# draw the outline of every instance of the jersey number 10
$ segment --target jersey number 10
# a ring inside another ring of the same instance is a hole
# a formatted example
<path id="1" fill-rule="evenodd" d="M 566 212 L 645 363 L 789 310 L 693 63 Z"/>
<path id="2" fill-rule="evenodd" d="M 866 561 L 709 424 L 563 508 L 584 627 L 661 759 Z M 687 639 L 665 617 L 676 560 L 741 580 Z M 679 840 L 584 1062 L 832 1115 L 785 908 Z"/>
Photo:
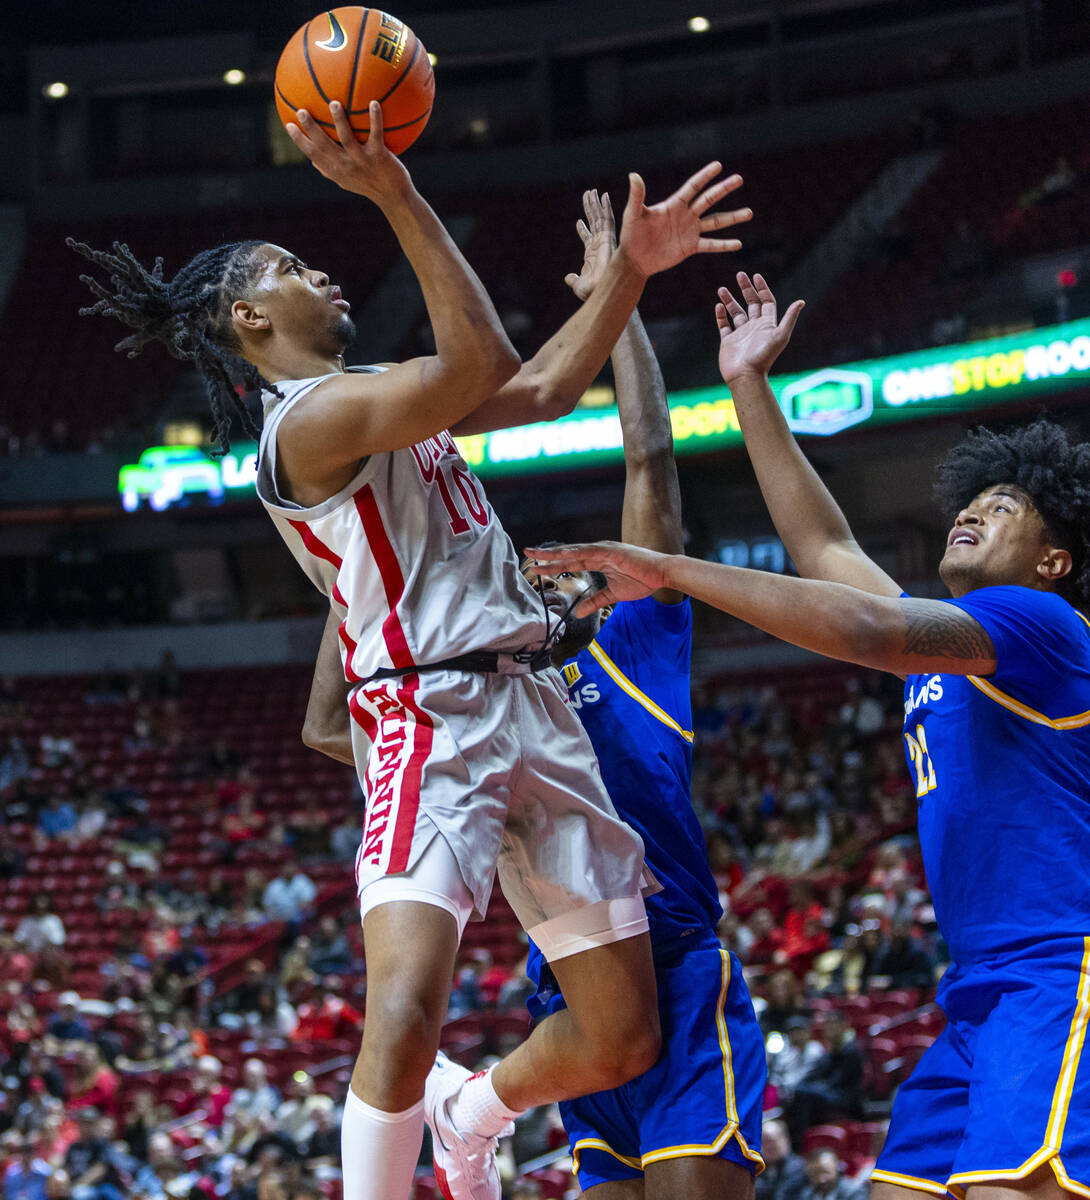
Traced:
<path id="1" fill-rule="evenodd" d="M 448 465 L 446 469 L 450 475 L 454 486 L 459 493 L 469 515 L 478 526 L 485 527 L 489 522 L 489 513 L 471 475 L 454 465 Z M 451 489 L 445 477 L 444 467 L 440 465 L 435 474 L 435 481 L 450 520 L 451 532 L 456 536 L 469 530 L 470 526 L 466 518 L 455 505 Z"/>

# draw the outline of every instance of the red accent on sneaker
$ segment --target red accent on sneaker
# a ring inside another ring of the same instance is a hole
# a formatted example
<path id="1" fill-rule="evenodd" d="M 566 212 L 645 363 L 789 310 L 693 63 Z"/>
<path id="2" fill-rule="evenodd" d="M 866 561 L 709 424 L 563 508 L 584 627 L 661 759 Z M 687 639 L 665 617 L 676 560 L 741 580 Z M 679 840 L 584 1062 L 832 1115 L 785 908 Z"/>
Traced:
<path id="1" fill-rule="evenodd" d="M 433 1173 L 438 1187 L 441 1194 L 445 1200 L 455 1200 L 449 1188 L 446 1177 L 446 1173 L 439 1167 L 433 1165 Z"/>
<path id="2" fill-rule="evenodd" d="M 475 1079 L 484 1077 L 488 1074 L 488 1070 L 484 1069 L 472 1074 L 464 1081 L 463 1085 Z"/>

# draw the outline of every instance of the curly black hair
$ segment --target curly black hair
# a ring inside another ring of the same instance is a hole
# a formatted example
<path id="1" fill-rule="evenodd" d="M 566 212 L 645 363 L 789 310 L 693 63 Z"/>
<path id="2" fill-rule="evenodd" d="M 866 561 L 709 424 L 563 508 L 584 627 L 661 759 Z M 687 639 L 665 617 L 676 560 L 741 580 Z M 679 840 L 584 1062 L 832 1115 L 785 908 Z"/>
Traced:
<path id="1" fill-rule="evenodd" d="M 1029 496 L 1044 521 L 1050 540 L 1072 555 L 1072 569 L 1056 589 L 1080 609 L 1090 605 L 1090 443 L 1071 443 L 1062 427 L 1044 418 L 1000 434 L 982 427 L 975 430 L 951 450 L 939 468 L 935 491 L 940 501 L 950 513 L 959 511 L 984 489 L 1003 483 L 1015 484 Z"/>
<path id="2" fill-rule="evenodd" d="M 163 259 L 157 256 L 151 271 L 144 267 L 126 244 L 114 241 L 111 252 L 97 250 L 68 237 L 67 246 L 108 273 L 112 291 L 90 275 L 79 276 L 97 299 L 93 305 L 80 309 L 80 315 L 102 315 L 116 318 L 136 331 L 115 345 L 115 350 L 134 358 L 149 341 L 160 340 L 173 357 L 194 363 L 203 377 L 214 421 L 217 457 L 228 451 L 232 412 L 238 416 L 246 432 L 257 438 L 260 432 L 235 387 L 236 379 L 249 391 L 268 390 L 279 396 L 280 392 L 241 356 L 241 347 L 231 323 L 231 304 L 251 287 L 262 267 L 255 250 L 264 243 L 251 240 L 226 243 L 199 253 L 168 282 L 163 277 Z"/>

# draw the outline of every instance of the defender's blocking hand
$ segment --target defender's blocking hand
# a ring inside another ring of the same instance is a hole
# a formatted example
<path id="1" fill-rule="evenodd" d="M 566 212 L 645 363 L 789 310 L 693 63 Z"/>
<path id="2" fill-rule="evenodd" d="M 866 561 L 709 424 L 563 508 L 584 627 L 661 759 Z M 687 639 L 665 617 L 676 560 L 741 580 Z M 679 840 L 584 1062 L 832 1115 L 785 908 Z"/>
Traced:
<path id="1" fill-rule="evenodd" d="M 778 322 L 776 298 L 761 274 L 755 274 L 752 279 L 744 272 L 738 272 L 737 279 L 741 295 L 746 304 L 744 309 L 726 287 L 720 287 L 715 313 L 720 336 L 719 366 L 723 379 L 728 385 L 745 375 L 767 375 L 775 361 L 788 343 L 798 318 L 805 304 L 802 300 L 795 300 Z"/>
<path id="2" fill-rule="evenodd" d="M 697 172 L 665 201 L 649 207 L 644 204 L 646 192 L 644 180 L 636 173 L 629 174 L 630 192 L 623 219 L 620 245 L 636 267 L 646 276 L 668 269 L 695 253 L 736 251 L 741 248 L 741 242 L 734 238 L 716 238 L 703 236 L 751 220 L 753 213 L 749 207 L 715 213 L 707 211 L 743 184 L 741 175 L 735 174 L 713 183 L 722 168 L 720 163 L 712 162 Z"/>

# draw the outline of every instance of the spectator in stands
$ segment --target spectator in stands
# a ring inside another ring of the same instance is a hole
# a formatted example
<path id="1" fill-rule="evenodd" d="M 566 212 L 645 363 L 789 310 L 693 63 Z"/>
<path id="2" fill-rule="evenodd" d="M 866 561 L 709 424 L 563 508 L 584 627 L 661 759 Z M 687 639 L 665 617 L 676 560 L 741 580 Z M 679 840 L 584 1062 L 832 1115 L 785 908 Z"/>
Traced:
<path id="1" fill-rule="evenodd" d="M 69 1112 L 90 1107 L 112 1117 L 115 1111 L 119 1078 L 116 1072 L 106 1063 L 98 1046 L 92 1042 L 86 1042 L 80 1048 L 78 1054 L 78 1067 L 71 1084 L 71 1094 L 67 1104 Z"/>
<path id="2" fill-rule="evenodd" d="M 889 940 L 875 959 L 868 986 L 873 989 L 915 989 L 926 992 L 934 982 L 933 966 L 930 957 L 920 942 L 912 934 L 910 925 L 904 921 L 899 921 L 892 927 Z"/>
<path id="3" fill-rule="evenodd" d="M 335 1106 L 331 1097 L 315 1092 L 312 1076 L 303 1071 L 296 1071 L 288 1088 L 288 1097 L 278 1108 L 276 1114 L 277 1126 L 292 1139 L 297 1146 L 305 1146 L 317 1128 L 316 1113 L 323 1109 L 332 1114 Z"/>
<path id="4" fill-rule="evenodd" d="M 218 1129 L 223 1125 L 225 1111 L 231 1099 L 231 1091 L 221 1081 L 222 1063 L 212 1055 L 203 1055 L 197 1060 L 192 1089 L 178 1105 L 178 1115 L 201 1110 L 204 1114 L 203 1123 L 211 1129 Z"/>
<path id="5" fill-rule="evenodd" d="M 337 862 L 353 862 L 360 843 L 360 824 L 358 818 L 347 817 L 344 821 L 338 824 L 331 830 L 330 837 L 331 852 Z"/>
<path id="6" fill-rule="evenodd" d="M 808 1185 L 806 1166 L 802 1158 L 792 1151 L 786 1126 L 782 1121 L 773 1119 L 764 1121 L 761 1150 L 766 1169 L 755 1178 L 755 1200 L 799 1200 L 802 1192 Z"/>
<path id="7" fill-rule="evenodd" d="M 195 1195 L 193 1190 L 200 1180 L 200 1172 L 186 1169 L 173 1142 L 167 1133 L 159 1131 L 152 1134 L 148 1141 L 148 1162 L 137 1171 L 132 1184 L 131 1195 L 139 1200 L 165 1200 L 169 1197 L 189 1197 Z"/>
<path id="8" fill-rule="evenodd" d="M 115 852 L 125 858 L 130 868 L 156 872 L 159 867 L 159 858 L 168 840 L 168 833 L 164 828 L 151 820 L 146 811 L 138 812 L 135 819 L 115 845 Z"/>
<path id="9" fill-rule="evenodd" d="M 46 1182 L 52 1173 L 52 1169 L 48 1163 L 37 1155 L 34 1140 L 25 1138 L 17 1141 L 12 1148 L 15 1156 L 6 1169 L 3 1176 L 4 1200 L 46 1200 Z"/>
<path id="10" fill-rule="evenodd" d="M 280 1096 L 276 1089 L 268 1083 L 266 1064 L 258 1058 L 250 1058 L 244 1062 L 242 1070 L 242 1086 L 233 1092 L 226 1113 L 229 1122 L 240 1116 L 253 1117 L 275 1114 L 280 1102 Z"/>
<path id="11" fill-rule="evenodd" d="M 78 817 L 75 807 L 66 799 L 54 791 L 48 798 L 38 817 L 38 830 L 48 839 L 72 832 L 77 825 Z"/>
<path id="12" fill-rule="evenodd" d="M 300 1005 L 297 1012 L 298 1022 L 292 1040 L 322 1042 L 341 1037 L 350 1037 L 359 1032 L 364 1016 L 341 997 L 338 977 L 329 976 L 317 1002 L 309 1001 Z"/>
<path id="13" fill-rule="evenodd" d="M 313 1116 L 314 1131 L 306 1141 L 303 1155 L 309 1168 L 313 1169 L 318 1166 L 340 1167 L 340 1129 L 336 1123 L 334 1109 L 323 1106 L 315 1109 Z"/>
<path id="14" fill-rule="evenodd" d="M 31 774 L 31 763 L 22 738 L 14 735 L 8 738 L 6 749 L 0 760 L 0 795 Z"/>
<path id="15" fill-rule="evenodd" d="M 70 1145 L 64 1159 L 65 1168 L 71 1178 L 73 1200 L 124 1200 L 124 1183 L 119 1156 L 108 1140 L 101 1136 L 98 1129 L 99 1113 L 93 1108 L 80 1109 L 77 1117 L 79 1133 L 77 1140 Z"/>
<path id="16" fill-rule="evenodd" d="M 317 894 L 317 889 L 311 880 L 298 869 L 290 858 L 284 865 L 279 875 L 269 882 L 263 895 L 262 906 L 268 919 L 297 924 L 308 914 Z"/>
<path id="17" fill-rule="evenodd" d="M 174 976 L 178 981 L 181 995 L 185 995 L 195 987 L 209 963 L 210 959 L 207 951 L 197 944 L 195 932 L 192 926 L 186 926 L 179 932 L 180 940 L 178 948 L 166 959 L 164 968 L 167 975 Z"/>
<path id="18" fill-rule="evenodd" d="M 820 1060 L 825 1052 L 823 1045 L 813 1037 L 812 1022 L 809 1017 L 799 1014 L 789 1017 L 785 1023 L 782 1048 L 770 1056 L 769 1067 L 769 1081 L 777 1088 L 777 1101 L 782 1107 L 791 1100 L 800 1082 Z"/>
<path id="19" fill-rule="evenodd" d="M 763 965 L 773 963 L 776 952 L 782 947 L 784 934 L 777 928 L 771 911 L 767 908 L 759 908 L 752 913 L 747 922 L 748 929 L 752 935 L 747 965 Z"/>
<path id="20" fill-rule="evenodd" d="M 826 1052 L 798 1084 L 791 1102 L 785 1110 L 793 1148 L 802 1149 L 805 1131 L 813 1124 L 837 1113 L 857 1118 L 862 1112 L 863 1059 L 855 1038 L 842 1013 L 834 1009 L 825 1013 L 825 1032 Z"/>
<path id="21" fill-rule="evenodd" d="M 224 816 L 223 827 L 228 842 L 235 847 L 258 838 L 264 833 L 267 822 L 266 814 L 255 809 L 256 798 L 255 793 L 251 787 L 240 792 L 236 806 Z"/>
<path id="22" fill-rule="evenodd" d="M 72 990 L 59 994 L 57 1012 L 52 1015 L 47 1024 L 45 1046 L 48 1053 L 55 1054 L 76 1050 L 92 1040 L 92 1033 L 89 1027 L 78 1015 L 80 995 Z"/>
<path id="23" fill-rule="evenodd" d="M 46 1184 L 46 1200 L 71 1200 L 73 1195 L 71 1179 L 68 1173 L 63 1167 L 55 1168 Z"/>
<path id="24" fill-rule="evenodd" d="M 40 738 L 39 745 L 40 754 L 39 759 L 40 765 L 48 769 L 61 768 L 78 764 L 78 756 L 74 742 L 71 737 L 52 733 L 43 733 Z"/>
<path id="25" fill-rule="evenodd" d="M 896 871 L 890 881 L 887 902 L 887 915 L 892 925 L 903 924 L 911 925 L 916 915 L 917 909 L 927 901 L 927 895 L 923 890 L 915 886 L 911 874 L 906 870 Z"/>
<path id="26" fill-rule="evenodd" d="M 104 829 L 108 815 L 102 797 L 96 792 L 92 792 L 76 804 L 77 818 L 75 825 L 67 835 L 67 839 L 74 845 L 97 839 Z"/>
<path id="27" fill-rule="evenodd" d="M 134 786 L 127 771 L 122 771 L 116 775 L 111 787 L 104 793 L 104 800 L 117 817 L 130 817 L 147 811 L 147 801 L 138 788 Z"/>
<path id="28" fill-rule="evenodd" d="M 771 1032 L 785 1030 L 792 1018 L 806 1015 L 806 1006 L 801 984 L 797 976 L 789 969 L 783 969 L 775 972 L 769 980 L 765 1006 L 758 1016 L 762 1030 L 766 1035 Z"/>
<path id="29" fill-rule="evenodd" d="M 122 1117 L 122 1137 L 131 1155 L 135 1158 L 142 1161 L 148 1157 L 148 1144 L 151 1134 L 161 1122 L 154 1092 L 149 1089 L 144 1089 L 131 1095 L 129 1107 Z"/>
<path id="30" fill-rule="evenodd" d="M 315 975 L 310 966 L 312 943 L 310 938 L 304 935 L 299 935 L 294 940 L 282 959 L 280 973 L 280 986 L 290 994 L 297 985 L 307 986 L 314 982 Z"/>
<path id="31" fill-rule="evenodd" d="M 325 975 L 333 973 L 345 973 L 351 969 L 353 959 L 347 937 L 334 916 L 326 915 L 320 919 L 317 930 L 311 939 L 308 965 L 317 975 Z"/>
<path id="32" fill-rule="evenodd" d="M 836 1152 L 828 1148 L 817 1148 L 806 1156 L 807 1185 L 800 1194 L 798 1200 L 862 1200 L 866 1186 L 844 1177 L 842 1165 Z"/>

